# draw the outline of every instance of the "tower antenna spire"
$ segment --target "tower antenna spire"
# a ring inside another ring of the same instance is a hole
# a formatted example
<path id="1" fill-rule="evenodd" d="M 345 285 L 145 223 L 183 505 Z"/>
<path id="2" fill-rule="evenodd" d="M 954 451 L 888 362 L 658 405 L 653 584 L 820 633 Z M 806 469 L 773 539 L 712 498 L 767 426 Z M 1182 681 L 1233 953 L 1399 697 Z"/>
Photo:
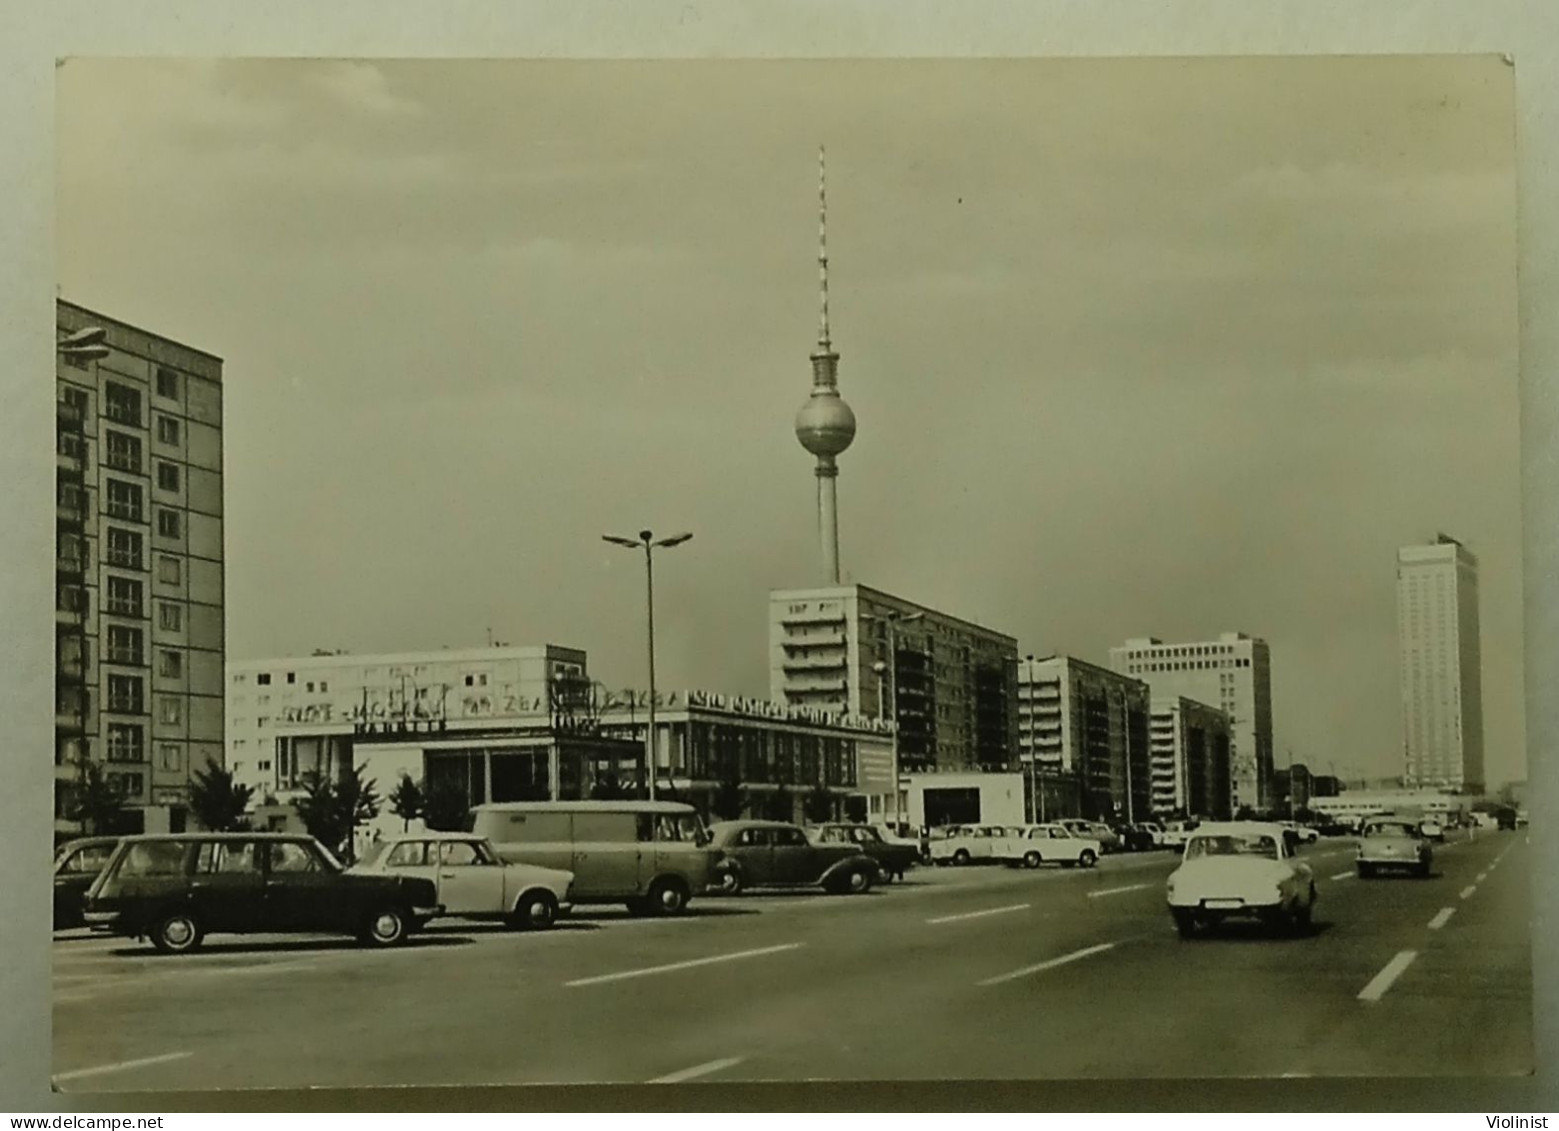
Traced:
<path id="1" fill-rule="evenodd" d="M 820 144 L 818 156 L 819 166 L 819 254 L 820 312 L 819 345 L 823 352 L 830 350 L 828 275 L 828 261 L 826 237 L 827 211 L 826 188 L 826 148 Z"/>

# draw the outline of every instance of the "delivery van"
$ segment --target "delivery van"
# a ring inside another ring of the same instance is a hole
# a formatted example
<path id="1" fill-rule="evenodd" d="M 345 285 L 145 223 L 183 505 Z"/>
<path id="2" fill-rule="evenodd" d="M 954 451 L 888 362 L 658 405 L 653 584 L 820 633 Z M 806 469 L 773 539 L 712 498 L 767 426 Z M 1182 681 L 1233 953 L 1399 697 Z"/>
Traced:
<path id="1" fill-rule="evenodd" d="M 674 915 L 683 912 L 691 898 L 706 891 L 713 862 L 708 833 L 693 806 L 674 801 L 578 801 L 489 803 L 473 807 L 469 830 L 492 841 L 504 861 L 567 870 L 575 875 L 571 898 L 576 906 L 624 902 L 637 915 Z"/>

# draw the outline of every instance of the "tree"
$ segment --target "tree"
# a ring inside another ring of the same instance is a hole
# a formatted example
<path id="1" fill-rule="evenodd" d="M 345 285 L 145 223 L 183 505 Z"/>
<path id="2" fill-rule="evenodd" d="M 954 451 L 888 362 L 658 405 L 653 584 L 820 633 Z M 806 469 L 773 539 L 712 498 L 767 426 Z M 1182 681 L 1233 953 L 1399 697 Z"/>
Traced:
<path id="1" fill-rule="evenodd" d="M 364 779 L 364 767 L 360 764 L 354 766 L 351 772 L 342 778 L 337 787 L 337 794 L 341 810 L 341 820 L 345 828 L 343 847 L 349 864 L 355 857 L 355 833 L 357 828 L 378 816 L 381 810 L 381 799 L 377 792 L 376 779 Z"/>
<path id="2" fill-rule="evenodd" d="M 80 820 L 84 834 L 90 829 L 92 835 L 111 835 L 122 830 L 127 815 L 122 791 L 105 780 L 100 766 L 96 763 L 88 763 L 85 769 L 85 780 L 75 787 L 70 819 Z"/>
<path id="3" fill-rule="evenodd" d="M 304 796 L 295 802 L 295 806 L 309 833 L 333 851 L 340 853 L 349 864 L 355 857 L 354 834 L 357 827 L 377 816 L 380 811 L 380 801 L 374 780 L 363 778 L 363 767 L 358 765 L 336 782 L 314 770 L 304 776 Z"/>
<path id="4" fill-rule="evenodd" d="M 810 823 L 818 824 L 831 820 L 833 816 L 833 795 L 821 781 L 812 787 L 803 800 L 803 810 L 806 818 Z"/>
<path id="5" fill-rule="evenodd" d="M 424 785 L 424 820 L 428 828 L 435 831 L 463 831 L 469 808 L 469 798 L 463 788 L 448 779 L 443 779 Z"/>
<path id="6" fill-rule="evenodd" d="M 204 829 L 214 832 L 240 831 L 249 828 L 245 814 L 253 795 L 252 787 L 234 782 L 232 772 L 209 762 L 205 767 L 192 775 L 190 790 L 190 808 L 195 818 Z"/>
<path id="7" fill-rule="evenodd" d="M 391 811 L 403 820 L 403 831 L 408 831 L 410 820 L 423 817 L 426 799 L 420 786 L 403 772 L 396 787 L 388 797 L 388 801 Z"/>

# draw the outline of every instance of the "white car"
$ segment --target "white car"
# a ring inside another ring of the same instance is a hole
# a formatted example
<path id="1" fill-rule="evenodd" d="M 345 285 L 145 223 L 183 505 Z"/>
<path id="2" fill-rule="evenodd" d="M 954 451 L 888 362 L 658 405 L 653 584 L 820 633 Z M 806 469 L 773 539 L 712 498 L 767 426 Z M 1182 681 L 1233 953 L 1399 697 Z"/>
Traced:
<path id="1" fill-rule="evenodd" d="M 1164 847 L 1171 848 L 1177 851 L 1183 850 L 1189 837 L 1198 825 L 1197 821 L 1192 820 L 1170 821 L 1165 825 L 1160 843 Z"/>
<path id="2" fill-rule="evenodd" d="M 1167 880 L 1166 897 L 1171 916 L 1182 938 L 1190 938 L 1201 928 L 1210 928 L 1229 917 L 1253 917 L 1270 925 L 1286 924 L 1299 934 L 1309 929 L 1317 895 L 1314 877 L 1309 865 L 1294 856 L 1282 825 L 1268 822 L 1203 823 L 1187 839 L 1183 862 Z"/>
<path id="3" fill-rule="evenodd" d="M 1039 824 L 1012 828 L 995 843 L 995 858 L 1013 866 L 1020 865 L 1027 868 L 1037 868 L 1044 863 L 1057 863 L 1064 867 L 1092 867 L 1103 853 L 1098 839 L 1079 837 L 1060 824 Z"/>
<path id="4" fill-rule="evenodd" d="M 930 857 L 933 864 L 965 865 L 976 861 L 993 859 L 996 840 L 1005 831 L 1002 827 L 985 825 L 952 826 L 943 838 L 935 839 L 930 842 Z"/>
<path id="5" fill-rule="evenodd" d="M 1319 831 L 1313 828 L 1293 821 L 1286 820 L 1279 823 L 1287 830 L 1301 843 L 1315 843 L 1319 838 Z"/>
<path id="6" fill-rule="evenodd" d="M 462 918 L 500 920 L 520 929 L 547 929 L 571 909 L 570 892 L 574 877 L 572 872 L 525 864 L 502 862 L 494 846 L 484 837 L 469 834 L 425 831 L 395 835 L 373 845 L 365 859 L 350 870 L 354 872 L 423 877 L 435 883 L 444 915 Z"/>

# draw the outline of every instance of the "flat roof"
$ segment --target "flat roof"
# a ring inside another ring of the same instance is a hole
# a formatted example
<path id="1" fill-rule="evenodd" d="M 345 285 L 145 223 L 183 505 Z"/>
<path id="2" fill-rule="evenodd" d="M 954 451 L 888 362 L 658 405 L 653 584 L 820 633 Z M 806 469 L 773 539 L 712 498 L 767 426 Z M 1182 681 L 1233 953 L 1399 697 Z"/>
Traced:
<path id="1" fill-rule="evenodd" d="M 418 652 L 386 653 L 360 653 L 340 652 L 318 655 L 249 659 L 228 659 L 225 665 L 228 671 L 314 667 L 368 666 L 404 663 L 425 663 L 441 661 L 463 662 L 544 657 L 552 653 L 565 653 L 582 657 L 588 654 L 582 649 L 551 643 L 535 645 L 466 649 L 441 649 Z"/>
<path id="2" fill-rule="evenodd" d="M 850 583 L 837 586 L 826 586 L 801 589 L 770 590 L 770 604 L 778 600 L 788 600 L 800 597 L 815 597 L 827 595 L 855 595 L 858 599 L 863 593 L 890 603 L 894 602 L 908 606 L 915 610 L 932 614 L 946 621 L 953 622 L 992 636 L 997 636 L 1012 642 L 1016 646 L 1016 637 L 979 623 L 946 612 L 937 608 L 859 583 Z"/>
<path id="3" fill-rule="evenodd" d="M 94 321 L 111 324 L 144 335 L 222 364 L 225 360 L 220 356 L 166 335 L 129 322 L 123 319 L 107 315 L 72 301 L 57 297 L 57 306 L 64 306 L 87 316 Z"/>

